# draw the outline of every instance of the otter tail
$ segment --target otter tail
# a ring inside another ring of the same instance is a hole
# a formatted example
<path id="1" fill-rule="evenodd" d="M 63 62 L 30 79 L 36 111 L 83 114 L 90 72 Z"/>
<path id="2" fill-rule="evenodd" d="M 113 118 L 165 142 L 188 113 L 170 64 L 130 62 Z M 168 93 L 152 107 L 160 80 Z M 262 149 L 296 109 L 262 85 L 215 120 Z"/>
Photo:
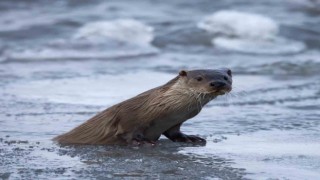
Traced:
<path id="1" fill-rule="evenodd" d="M 58 136 L 53 139 L 53 140 L 58 142 L 62 144 L 103 144 L 118 143 L 116 142 L 121 140 L 120 139 L 116 137 L 118 122 L 117 117 L 116 119 L 116 114 L 111 114 L 109 110 L 108 108 L 107 110 L 103 111 L 79 126 L 75 128 L 69 132 L 66 133 Z"/>

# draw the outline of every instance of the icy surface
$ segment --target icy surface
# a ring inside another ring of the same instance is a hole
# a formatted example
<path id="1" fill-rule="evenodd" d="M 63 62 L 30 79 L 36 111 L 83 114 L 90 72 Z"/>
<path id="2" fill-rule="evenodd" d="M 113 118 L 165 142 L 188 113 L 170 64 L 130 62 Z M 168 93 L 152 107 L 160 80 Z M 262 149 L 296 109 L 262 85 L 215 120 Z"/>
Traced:
<path id="1" fill-rule="evenodd" d="M 270 178 L 275 179 L 279 178 L 292 179 L 316 179 L 320 177 L 320 172 L 317 172 L 320 166 L 320 152 L 317 150 L 320 149 L 320 137 L 313 131 L 294 130 L 292 131 L 261 131 L 256 133 L 248 134 L 231 135 L 223 137 L 221 142 L 215 144 L 211 137 L 211 139 L 205 148 L 186 148 L 179 153 L 190 154 L 205 156 L 213 155 L 235 160 L 237 167 L 245 167 L 250 172 L 256 172 L 253 174 L 249 174 L 248 177 L 255 179 L 266 179 Z M 319 131 L 319 126 L 315 128 Z"/>

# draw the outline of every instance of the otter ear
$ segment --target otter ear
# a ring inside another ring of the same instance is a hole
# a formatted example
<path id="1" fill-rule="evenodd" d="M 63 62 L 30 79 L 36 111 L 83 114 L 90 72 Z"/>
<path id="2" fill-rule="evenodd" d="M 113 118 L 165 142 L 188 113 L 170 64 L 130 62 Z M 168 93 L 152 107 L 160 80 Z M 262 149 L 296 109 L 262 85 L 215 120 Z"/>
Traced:
<path id="1" fill-rule="evenodd" d="M 187 76 L 187 71 L 183 70 L 182 69 L 179 73 L 180 76 Z"/>

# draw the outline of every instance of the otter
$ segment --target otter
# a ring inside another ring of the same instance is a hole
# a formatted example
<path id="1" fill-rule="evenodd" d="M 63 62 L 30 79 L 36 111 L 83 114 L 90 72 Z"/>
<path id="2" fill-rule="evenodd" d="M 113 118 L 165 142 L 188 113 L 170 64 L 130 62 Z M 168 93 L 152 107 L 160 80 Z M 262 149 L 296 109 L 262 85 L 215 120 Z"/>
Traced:
<path id="1" fill-rule="evenodd" d="M 193 135 L 186 135 L 180 131 L 181 125 L 187 120 L 197 115 L 201 110 L 203 106 L 213 99 L 220 95 L 230 92 L 232 88 L 232 74 L 230 69 L 204 69 L 200 70 L 181 70 L 177 76 L 165 84 L 142 93 L 132 98 L 110 107 L 96 115 L 71 131 L 53 138 L 60 144 L 141 144 L 150 143 L 154 145 L 162 134 L 172 141 L 177 142 L 206 143 L 206 139 Z"/>

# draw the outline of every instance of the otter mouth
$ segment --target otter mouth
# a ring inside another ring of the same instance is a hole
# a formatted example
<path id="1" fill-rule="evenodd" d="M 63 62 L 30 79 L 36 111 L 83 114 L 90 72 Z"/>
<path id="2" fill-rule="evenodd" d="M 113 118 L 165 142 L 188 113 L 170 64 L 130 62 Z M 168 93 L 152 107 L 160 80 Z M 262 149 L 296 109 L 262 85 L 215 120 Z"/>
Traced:
<path id="1" fill-rule="evenodd" d="M 232 89 L 232 87 L 223 87 L 225 88 L 217 89 L 215 90 L 209 93 L 209 94 L 216 95 L 223 95 L 230 92 Z"/>
<path id="2" fill-rule="evenodd" d="M 222 95 L 226 94 L 227 93 L 231 91 L 225 90 L 221 90 L 217 92 L 217 94 Z"/>

